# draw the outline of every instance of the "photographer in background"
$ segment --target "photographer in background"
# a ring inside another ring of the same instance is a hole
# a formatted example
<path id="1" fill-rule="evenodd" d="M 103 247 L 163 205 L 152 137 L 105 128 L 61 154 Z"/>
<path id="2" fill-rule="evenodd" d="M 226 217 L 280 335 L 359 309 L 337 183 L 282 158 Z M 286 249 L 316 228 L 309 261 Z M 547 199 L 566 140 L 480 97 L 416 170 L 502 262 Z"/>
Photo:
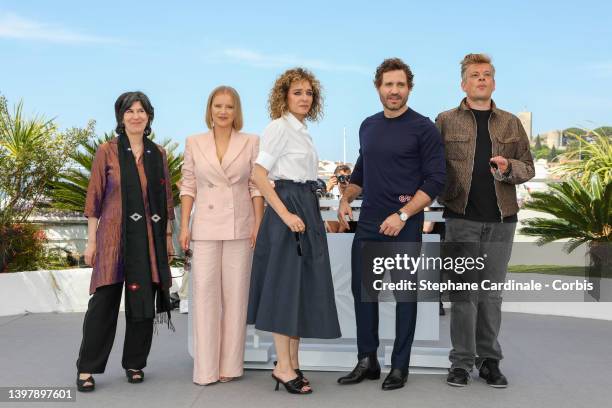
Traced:
<path id="1" fill-rule="evenodd" d="M 331 194 L 334 199 L 338 199 L 343 195 L 345 190 L 349 183 L 352 171 L 348 165 L 342 164 L 335 167 L 334 174 L 327 183 L 327 192 Z"/>
<path id="2" fill-rule="evenodd" d="M 348 165 L 342 164 L 336 167 L 334 174 L 327 183 L 327 193 L 333 199 L 340 199 L 349 183 L 352 171 Z M 354 226 L 348 230 L 337 221 L 326 221 L 325 224 L 327 233 L 332 233 L 354 232 Z M 350 223 L 357 224 L 352 222 Z"/>

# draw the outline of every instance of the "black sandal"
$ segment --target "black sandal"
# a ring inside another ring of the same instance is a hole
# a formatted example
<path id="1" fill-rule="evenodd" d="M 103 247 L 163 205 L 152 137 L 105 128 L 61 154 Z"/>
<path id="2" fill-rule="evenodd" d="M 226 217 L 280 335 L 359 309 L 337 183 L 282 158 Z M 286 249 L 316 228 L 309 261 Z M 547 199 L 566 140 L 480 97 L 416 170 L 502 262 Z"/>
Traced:
<path id="1" fill-rule="evenodd" d="M 294 370 L 298 377 L 304 384 L 305 385 L 310 385 L 310 383 L 308 379 L 306 378 L 305 377 L 302 371 L 299 368 Z M 273 362 L 274 366 L 277 366 L 277 361 L 275 361 Z"/>
<path id="2" fill-rule="evenodd" d="M 298 368 L 299 369 L 295 369 L 295 371 L 298 376 L 298 378 L 300 378 L 305 385 L 309 385 L 310 384 L 309 380 L 305 377 L 302 371 Z"/>
<path id="3" fill-rule="evenodd" d="M 94 390 L 95 388 L 95 381 L 93 377 L 91 375 L 87 378 L 83 380 L 81 380 L 79 375 L 77 372 L 77 378 L 76 382 L 77 388 L 79 392 L 90 392 Z M 85 383 L 91 383 L 91 385 L 85 385 Z"/>
<path id="4" fill-rule="evenodd" d="M 143 382 L 144 378 L 144 374 L 142 370 L 136 370 L 126 369 L 125 372 L 129 383 L 139 383 Z M 140 376 L 138 377 L 135 376 Z"/>
<path id="5" fill-rule="evenodd" d="M 286 391 L 292 394 L 312 394 L 312 388 L 305 390 L 302 389 L 308 385 L 303 383 L 301 379 L 298 377 L 286 382 L 284 382 L 273 374 L 270 375 L 275 379 L 276 383 L 275 391 L 279 391 L 279 386 L 281 383 L 285 387 Z"/>

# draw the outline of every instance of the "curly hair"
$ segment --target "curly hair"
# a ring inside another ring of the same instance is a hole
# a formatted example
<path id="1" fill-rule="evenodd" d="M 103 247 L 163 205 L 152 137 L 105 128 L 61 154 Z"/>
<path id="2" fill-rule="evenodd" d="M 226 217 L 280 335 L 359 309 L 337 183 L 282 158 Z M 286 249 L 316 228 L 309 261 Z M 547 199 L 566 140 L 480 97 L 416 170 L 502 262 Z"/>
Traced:
<path id="1" fill-rule="evenodd" d="M 377 67 L 374 80 L 374 84 L 377 89 L 381 87 L 382 83 L 382 77 L 384 73 L 397 70 L 401 70 L 405 73 L 407 81 L 408 88 L 411 89 L 414 87 L 414 76 L 409 66 L 402 61 L 401 59 L 397 58 L 387 58 Z"/>
<path id="2" fill-rule="evenodd" d="M 313 95 L 312 106 L 304 119 L 312 121 L 318 121 L 323 115 L 322 106 L 323 108 L 323 100 L 320 83 L 311 72 L 303 68 L 297 67 L 286 71 L 276 79 L 274 85 L 269 94 L 268 103 L 269 116 L 274 120 L 279 118 L 288 111 L 287 98 L 291 84 L 297 81 L 308 81 L 312 87 Z"/>

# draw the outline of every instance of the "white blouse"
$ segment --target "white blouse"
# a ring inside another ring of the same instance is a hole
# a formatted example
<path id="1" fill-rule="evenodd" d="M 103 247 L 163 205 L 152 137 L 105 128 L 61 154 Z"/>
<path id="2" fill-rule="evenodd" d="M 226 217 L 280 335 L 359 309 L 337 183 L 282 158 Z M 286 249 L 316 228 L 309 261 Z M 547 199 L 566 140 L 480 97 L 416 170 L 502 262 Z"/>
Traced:
<path id="1" fill-rule="evenodd" d="M 272 121 L 266 128 L 261 136 L 259 153 L 256 163 L 268 170 L 268 178 L 272 180 L 286 179 L 301 182 L 317 180 L 318 171 L 318 156 L 306 126 L 290 113 L 286 113 L 280 118 Z"/>

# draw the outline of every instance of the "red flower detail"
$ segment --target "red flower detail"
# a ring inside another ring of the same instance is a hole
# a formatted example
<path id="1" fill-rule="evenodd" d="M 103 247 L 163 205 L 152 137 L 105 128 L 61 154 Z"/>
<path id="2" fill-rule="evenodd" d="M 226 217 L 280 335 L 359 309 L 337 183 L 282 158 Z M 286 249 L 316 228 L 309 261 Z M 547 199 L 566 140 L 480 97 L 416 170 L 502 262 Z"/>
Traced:
<path id="1" fill-rule="evenodd" d="M 160 181 L 161 185 L 167 184 L 166 183 L 166 181 L 163 177 Z"/>
<path id="2" fill-rule="evenodd" d="M 47 238 L 46 234 L 44 230 L 37 230 L 33 235 L 34 239 L 41 241 L 45 241 Z"/>
<path id="3" fill-rule="evenodd" d="M 140 287 L 140 285 L 136 283 L 131 283 L 133 284 L 129 284 L 128 287 L 129 290 L 134 291 L 138 290 Z"/>

